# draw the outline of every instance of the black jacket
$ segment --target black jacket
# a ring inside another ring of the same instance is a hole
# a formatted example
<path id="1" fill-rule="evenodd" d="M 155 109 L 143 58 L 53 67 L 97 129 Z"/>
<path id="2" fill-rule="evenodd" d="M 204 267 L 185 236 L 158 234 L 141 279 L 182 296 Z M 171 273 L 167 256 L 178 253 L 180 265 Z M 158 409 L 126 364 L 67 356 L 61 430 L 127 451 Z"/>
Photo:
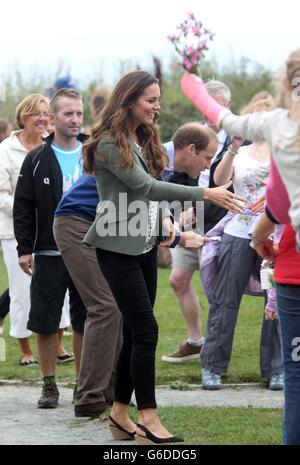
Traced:
<path id="1" fill-rule="evenodd" d="M 18 244 L 17 248 L 19 256 L 30 254 L 36 251 L 51 250 L 57 250 L 52 230 L 55 211 L 63 193 L 63 176 L 59 163 L 51 146 L 53 135 L 50 135 L 41 146 L 28 153 L 22 165 L 15 193 L 13 211 L 14 232 Z M 84 141 L 86 136 L 81 133 L 78 137 L 79 141 Z"/>
<path id="2" fill-rule="evenodd" d="M 173 175 L 170 177 L 168 182 L 177 184 L 182 185 L 197 187 L 198 185 L 198 178 L 194 179 L 190 177 L 187 173 L 183 172 L 177 172 L 175 171 Z"/>

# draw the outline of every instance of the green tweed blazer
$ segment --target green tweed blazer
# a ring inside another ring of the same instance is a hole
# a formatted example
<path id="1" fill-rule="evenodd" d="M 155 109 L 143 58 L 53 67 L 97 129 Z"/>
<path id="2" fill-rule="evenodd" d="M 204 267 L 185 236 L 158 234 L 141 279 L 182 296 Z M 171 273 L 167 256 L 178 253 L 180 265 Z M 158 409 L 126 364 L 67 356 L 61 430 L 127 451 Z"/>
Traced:
<path id="1" fill-rule="evenodd" d="M 149 173 L 144 161 L 133 139 L 129 139 L 134 159 L 134 166 L 130 169 L 120 166 L 120 154 L 113 139 L 105 138 L 99 142 L 96 152 L 94 171 L 100 200 L 97 209 L 96 219 L 84 239 L 84 244 L 98 248 L 131 255 L 138 255 L 142 253 L 145 247 L 148 223 L 148 209 L 150 200 L 163 202 L 159 209 L 158 221 L 161 223 L 158 227 L 161 235 L 161 224 L 163 219 L 171 214 L 168 208 L 168 202 L 179 201 L 190 201 L 194 203 L 203 200 L 203 188 L 190 187 L 173 184 L 154 179 Z"/>

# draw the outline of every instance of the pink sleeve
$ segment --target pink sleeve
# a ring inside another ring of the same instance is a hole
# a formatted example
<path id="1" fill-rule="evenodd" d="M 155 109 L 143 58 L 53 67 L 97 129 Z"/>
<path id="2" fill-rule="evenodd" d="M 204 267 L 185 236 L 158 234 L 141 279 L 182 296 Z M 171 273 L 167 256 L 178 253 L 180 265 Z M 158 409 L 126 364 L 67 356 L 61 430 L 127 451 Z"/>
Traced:
<path id="1" fill-rule="evenodd" d="M 210 96 L 205 87 L 202 80 L 197 76 L 193 74 L 187 72 L 182 76 L 181 83 L 181 87 L 184 93 L 192 102 L 207 118 L 211 123 L 218 125 L 222 119 L 225 112 L 229 112 L 230 111 L 218 103 Z"/>
<path id="2" fill-rule="evenodd" d="M 288 212 L 290 207 L 290 202 L 288 194 L 285 186 L 280 175 L 272 156 L 271 156 L 269 181 L 268 182 L 266 192 L 266 197 L 267 205 L 271 213 L 279 223 L 283 224 L 287 224 L 291 222 Z"/>

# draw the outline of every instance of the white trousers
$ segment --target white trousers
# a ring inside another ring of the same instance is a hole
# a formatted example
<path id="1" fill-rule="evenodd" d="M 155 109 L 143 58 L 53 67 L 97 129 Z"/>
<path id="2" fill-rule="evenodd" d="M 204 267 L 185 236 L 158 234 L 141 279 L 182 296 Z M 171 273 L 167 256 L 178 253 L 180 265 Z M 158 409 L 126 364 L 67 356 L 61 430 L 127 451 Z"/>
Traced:
<path id="1" fill-rule="evenodd" d="M 17 244 L 15 239 L 9 240 L 1 240 L 4 260 L 7 269 L 9 286 L 10 304 L 10 336 L 20 339 L 31 337 L 32 332 L 27 329 L 27 325 L 30 308 L 30 289 L 31 277 L 22 271 L 18 262 L 18 256 L 16 248 Z M 67 292 L 62 311 L 62 315 L 59 328 L 66 328 L 70 325 L 69 304 L 69 297 Z"/>
<path id="2" fill-rule="evenodd" d="M 31 277 L 23 272 L 18 263 L 18 256 L 16 248 L 17 244 L 15 238 L 10 240 L 2 240 L 3 257 L 7 269 L 8 277 L 10 301 L 10 336 L 21 339 L 30 337 L 32 333 L 27 328 L 30 306 L 30 287 Z"/>

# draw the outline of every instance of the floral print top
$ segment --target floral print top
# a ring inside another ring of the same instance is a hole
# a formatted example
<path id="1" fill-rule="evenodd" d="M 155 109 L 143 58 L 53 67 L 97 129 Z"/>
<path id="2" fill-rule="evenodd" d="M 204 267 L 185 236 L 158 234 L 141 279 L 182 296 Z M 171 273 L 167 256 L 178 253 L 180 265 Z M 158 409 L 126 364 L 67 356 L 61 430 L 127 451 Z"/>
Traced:
<path id="1" fill-rule="evenodd" d="M 261 181 L 267 181 L 269 174 L 269 161 L 263 163 L 253 159 L 248 154 L 247 147 L 241 147 L 238 154 L 234 158 L 233 166 L 234 170 L 233 185 L 235 193 L 240 196 L 245 200 L 245 213 L 234 215 L 231 221 L 225 226 L 224 233 L 234 236 L 249 239 L 249 231 L 257 216 L 258 215 L 247 208 L 254 202 L 260 198 L 265 192 L 265 187 Z"/>

